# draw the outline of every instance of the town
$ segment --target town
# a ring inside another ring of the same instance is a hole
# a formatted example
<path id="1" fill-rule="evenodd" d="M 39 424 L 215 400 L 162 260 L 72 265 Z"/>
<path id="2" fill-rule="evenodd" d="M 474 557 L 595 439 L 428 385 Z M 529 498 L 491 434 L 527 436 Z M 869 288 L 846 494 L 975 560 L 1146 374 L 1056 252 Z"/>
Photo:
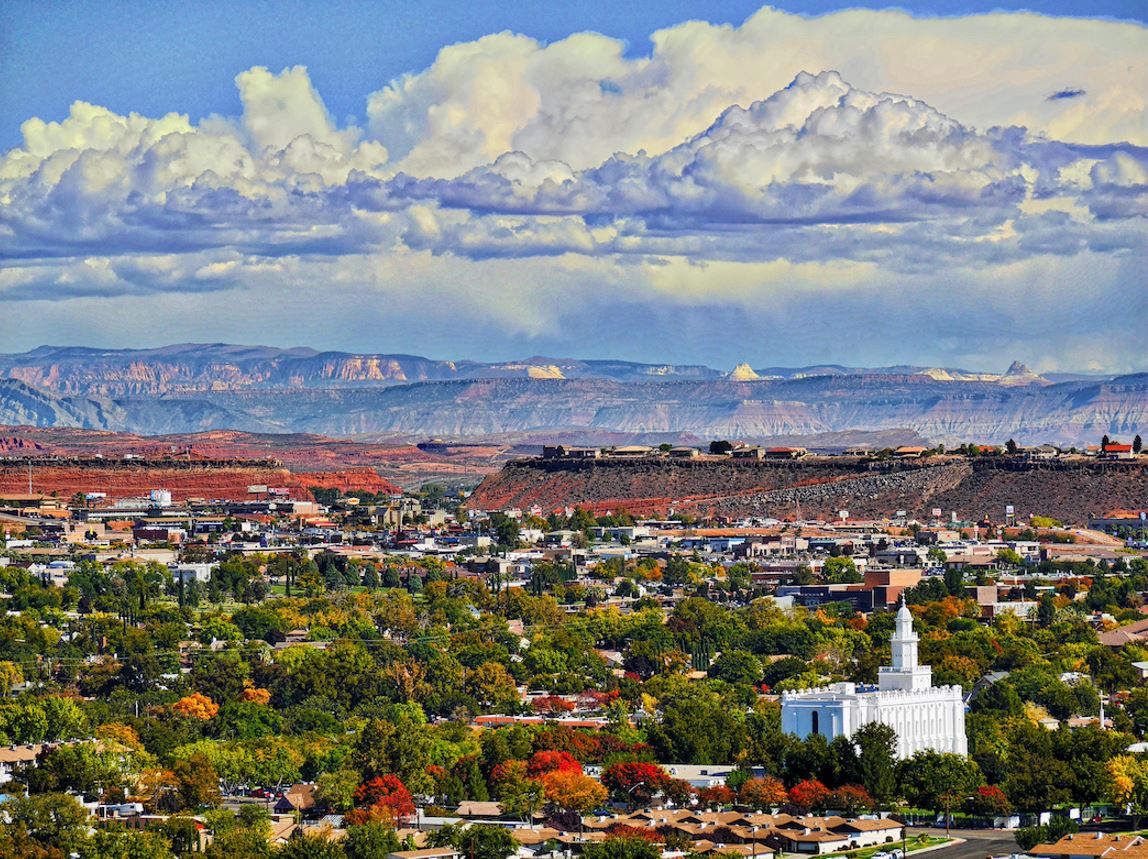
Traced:
<path id="1" fill-rule="evenodd" d="M 0 783 L 14 839 L 45 813 L 64 821 L 50 846 L 151 844 L 183 854 L 328 856 L 452 859 L 586 855 L 590 859 L 655 859 L 659 855 L 887 854 L 945 847 L 951 829 L 1005 832 L 1033 856 L 1084 856 L 1080 826 L 1135 821 L 1148 807 L 1148 621 L 1141 610 L 1148 587 L 1146 509 L 1103 510 L 1083 522 L 1065 522 L 1005 505 L 995 517 L 934 508 L 924 520 L 895 509 L 881 518 L 752 517 L 734 520 L 683 511 L 655 517 L 585 507 L 480 509 L 462 492 L 431 484 L 408 493 L 249 485 L 239 498 L 205 499 L 158 486 L 142 497 L 115 497 L 95 486 L 66 498 L 44 492 L 8 493 L 1 499 L 0 618 Z M 706 449 L 544 447 L 540 459 L 805 459 L 809 451 L 716 442 Z M 1105 440 L 1090 450 L 968 445 L 948 456 L 1139 460 L 1142 446 Z M 932 457 L 944 451 L 906 448 L 837 454 L 862 459 Z M 1136 851 L 1140 842 L 1099 833 L 1086 847 Z"/>

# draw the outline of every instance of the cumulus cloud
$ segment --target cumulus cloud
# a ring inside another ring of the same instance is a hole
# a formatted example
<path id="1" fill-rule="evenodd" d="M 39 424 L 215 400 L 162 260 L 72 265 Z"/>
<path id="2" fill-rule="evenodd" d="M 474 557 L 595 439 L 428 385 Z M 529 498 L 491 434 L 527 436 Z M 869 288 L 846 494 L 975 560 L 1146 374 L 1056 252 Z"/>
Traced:
<path id="1" fill-rule="evenodd" d="M 663 152 L 705 128 L 724 108 L 756 102 L 786 85 L 800 69 L 838 69 L 846 79 L 865 90 L 909 93 L 974 127 L 1022 125 L 1039 134 L 1076 143 L 1100 144 L 1119 141 L 1148 145 L 1148 38 L 1140 25 L 1112 21 L 1054 18 L 1024 13 L 1001 13 L 954 18 L 915 18 L 901 11 L 849 10 L 812 18 L 764 8 L 738 27 L 693 21 L 653 33 L 649 55 L 626 57 L 621 41 L 587 32 L 547 45 L 510 32 L 443 48 L 430 68 L 395 81 L 369 97 L 369 130 L 390 149 L 400 169 L 413 175 L 453 177 L 517 149 L 537 160 L 559 160 L 577 169 L 595 166 L 616 152 Z M 1071 69 L 1071 87 L 1100 96 L 1049 101 L 1049 94 L 1068 90 L 1063 74 Z"/>
<path id="2" fill-rule="evenodd" d="M 369 97 L 363 128 L 334 122 L 304 68 L 250 69 L 235 77 L 243 110 L 239 117 L 127 116 L 78 101 L 63 121 L 27 120 L 22 145 L 0 156 L 0 302 L 36 302 L 38 318 L 61 324 L 63 308 L 133 300 L 148 308 L 228 289 L 228 306 L 266 309 L 272 294 L 319 284 L 332 338 L 362 323 L 361 302 L 378 299 L 403 318 L 433 324 L 433 311 L 455 307 L 471 325 L 499 326 L 521 342 L 563 343 L 572 331 L 603 338 L 602 314 L 673 322 L 663 307 L 688 305 L 707 331 L 773 319 L 761 308 L 803 319 L 799 299 L 853 318 L 868 301 L 889 320 L 907 285 L 959 296 L 1012 317 L 1010 287 L 1033 297 L 1033 277 L 1076 277 L 1087 259 L 1093 296 L 1112 296 L 1148 257 L 1148 138 L 1143 26 L 1001 13 L 957 19 L 915 19 L 904 13 L 851 11 L 811 19 L 765 9 L 737 28 L 692 22 L 653 34 L 649 56 L 628 56 L 619 41 L 587 32 L 547 45 L 508 32 L 444 48 L 429 68 L 394 81 Z M 1028 303 L 1026 312 L 1050 322 L 1054 312 Z M 1073 50 L 1071 85 L 1058 76 Z M 1132 354 L 1137 335 L 1110 347 Z M 915 332 L 932 327 L 914 317 Z"/>

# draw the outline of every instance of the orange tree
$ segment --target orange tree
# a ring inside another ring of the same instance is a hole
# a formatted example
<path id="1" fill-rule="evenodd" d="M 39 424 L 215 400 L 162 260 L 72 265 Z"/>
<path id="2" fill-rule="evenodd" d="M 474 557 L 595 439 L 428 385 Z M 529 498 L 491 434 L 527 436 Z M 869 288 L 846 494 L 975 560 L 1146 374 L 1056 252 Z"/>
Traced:
<path id="1" fill-rule="evenodd" d="M 758 778 L 749 778 L 743 784 L 739 793 L 740 804 L 757 808 L 764 808 L 785 803 L 788 799 L 788 794 L 780 780 L 772 776 L 767 776 Z"/>
<path id="2" fill-rule="evenodd" d="M 581 773 L 567 770 L 555 770 L 542 777 L 543 790 L 546 800 L 557 809 L 585 814 L 602 805 L 607 800 L 607 791 L 599 782 Z"/>

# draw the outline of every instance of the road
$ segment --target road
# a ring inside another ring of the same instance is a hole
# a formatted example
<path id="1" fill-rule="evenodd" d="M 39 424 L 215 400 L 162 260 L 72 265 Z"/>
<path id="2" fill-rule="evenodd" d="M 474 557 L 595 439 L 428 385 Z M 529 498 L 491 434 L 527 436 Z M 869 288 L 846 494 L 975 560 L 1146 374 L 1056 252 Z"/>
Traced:
<path id="1" fill-rule="evenodd" d="M 965 843 L 946 847 L 931 851 L 928 855 L 937 859 L 985 859 L 989 856 L 998 856 L 1021 852 L 1011 831 L 985 830 L 961 830 L 953 828 L 949 836 L 964 839 Z M 924 831 L 931 835 L 945 836 L 945 829 L 924 828 L 926 829 L 911 828 L 908 833 L 910 840 L 914 835 Z"/>

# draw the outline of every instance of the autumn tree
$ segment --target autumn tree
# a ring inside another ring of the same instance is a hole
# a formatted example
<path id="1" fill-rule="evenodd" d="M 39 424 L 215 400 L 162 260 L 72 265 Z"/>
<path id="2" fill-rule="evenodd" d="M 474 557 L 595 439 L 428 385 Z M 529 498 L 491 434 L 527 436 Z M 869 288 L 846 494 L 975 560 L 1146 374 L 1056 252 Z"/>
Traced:
<path id="1" fill-rule="evenodd" d="M 603 771 L 601 778 L 602 783 L 615 797 L 631 806 L 648 803 L 655 795 L 666 787 L 669 777 L 663 769 L 655 764 L 640 762 L 613 763 Z"/>
<path id="2" fill-rule="evenodd" d="M 697 793 L 698 802 L 704 806 L 714 808 L 727 806 L 732 804 L 737 799 L 737 794 L 730 788 L 725 785 L 716 785 L 699 789 Z"/>
<path id="3" fill-rule="evenodd" d="M 526 819 L 541 805 L 544 794 L 543 784 L 528 776 L 527 764 L 520 760 L 509 760 L 498 764 L 491 771 L 490 783 L 495 795 L 498 799 L 504 812 L 520 816 Z"/>
<path id="4" fill-rule="evenodd" d="M 175 762 L 171 771 L 178 786 L 177 791 L 184 808 L 193 808 L 218 805 L 221 801 L 220 780 L 216 769 L 212 761 L 204 755 L 197 754 Z"/>
<path id="5" fill-rule="evenodd" d="M 547 801 L 557 809 L 585 814 L 603 805 L 607 798 L 607 789 L 597 781 L 581 773 L 569 770 L 557 769 L 546 774 L 542 779 L 544 794 Z"/>
<path id="6" fill-rule="evenodd" d="M 865 788 L 859 785 L 843 785 L 830 792 L 825 801 L 825 806 L 841 812 L 847 817 L 854 817 L 860 814 L 872 811 L 875 807 L 876 803 Z"/>
<path id="7" fill-rule="evenodd" d="M 363 808 L 373 808 L 386 809 L 396 823 L 400 823 L 406 818 L 415 815 L 415 807 L 411 795 L 401 780 L 392 774 L 375 777 L 359 786 L 355 791 L 353 797 L 356 806 Z"/>
<path id="8" fill-rule="evenodd" d="M 1106 779 L 1106 791 L 1112 802 L 1130 807 L 1133 813 L 1135 828 L 1139 827 L 1139 818 L 1148 812 L 1148 760 L 1137 756 L 1124 754 L 1109 759 L 1105 769 Z"/>
<path id="9" fill-rule="evenodd" d="M 1002 816 L 1011 813 L 1011 805 L 1005 793 L 997 785 L 983 785 L 978 787 L 964 804 L 964 809 L 971 814 L 988 817 Z"/>
<path id="10" fill-rule="evenodd" d="M 748 778 L 739 789 L 739 799 L 741 804 L 753 808 L 762 809 L 783 804 L 788 800 L 788 794 L 782 782 L 774 776 Z"/>
<path id="11" fill-rule="evenodd" d="M 566 751 L 554 750 L 540 750 L 533 755 L 527 763 L 527 774 L 533 778 L 539 778 L 549 773 L 561 770 L 580 774 L 583 770 L 581 763 L 572 755 Z"/>
<path id="12" fill-rule="evenodd" d="M 216 716 L 220 707 L 208 696 L 198 692 L 194 692 L 171 705 L 172 712 L 183 717 L 204 720 L 209 720 Z"/>
<path id="13" fill-rule="evenodd" d="M 789 792 L 789 802 L 803 813 L 822 810 L 829 795 L 829 791 L 823 783 L 815 779 L 806 779 L 794 785 Z"/>

